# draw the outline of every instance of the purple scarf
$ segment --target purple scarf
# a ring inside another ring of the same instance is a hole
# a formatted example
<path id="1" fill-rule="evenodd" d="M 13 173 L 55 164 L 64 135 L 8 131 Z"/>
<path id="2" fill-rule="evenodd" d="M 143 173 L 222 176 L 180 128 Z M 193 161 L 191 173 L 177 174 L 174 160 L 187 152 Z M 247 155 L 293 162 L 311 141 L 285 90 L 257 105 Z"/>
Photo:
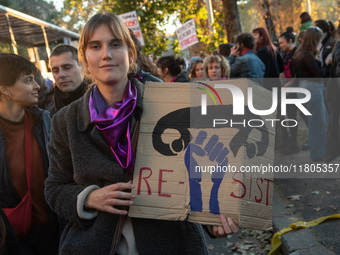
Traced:
<path id="1" fill-rule="evenodd" d="M 129 81 L 126 89 L 124 93 L 123 100 L 114 104 L 107 106 L 97 86 L 95 86 L 91 94 L 89 102 L 89 107 L 91 118 L 91 123 L 95 123 L 97 128 L 109 144 L 112 151 L 120 165 L 128 172 L 132 174 L 134 158 L 130 136 L 130 118 L 136 106 L 137 92 L 136 88 Z"/>

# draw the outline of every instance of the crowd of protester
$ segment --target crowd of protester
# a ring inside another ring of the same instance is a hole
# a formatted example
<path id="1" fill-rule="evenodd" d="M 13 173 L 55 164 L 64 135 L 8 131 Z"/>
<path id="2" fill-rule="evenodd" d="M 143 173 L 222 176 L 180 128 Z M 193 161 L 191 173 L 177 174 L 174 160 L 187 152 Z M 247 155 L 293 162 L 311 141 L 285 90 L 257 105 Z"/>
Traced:
<path id="1" fill-rule="evenodd" d="M 279 36 L 276 47 L 265 27 L 254 28 L 251 33 L 241 33 L 235 37 L 235 43 L 222 44 L 211 54 L 202 53 L 190 59 L 189 66 L 181 57 L 165 56 L 153 60 L 141 53 L 142 47 L 132 31 L 128 30 L 115 14 L 96 14 L 86 24 L 80 36 L 79 49 L 69 45 L 59 45 L 52 51 L 49 62 L 55 85 L 50 89 L 36 66 L 23 57 L 12 54 L 0 53 L 0 152 L 1 156 L 0 215 L 0 254 L 59 254 L 83 254 L 158 254 L 161 249 L 170 254 L 208 254 L 201 225 L 185 222 L 160 221 L 141 219 L 132 219 L 127 216 L 127 207 L 133 205 L 134 196 L 128 191 L 133 188 L 131 177 L 134 149 L 131 141 L 136 134 L 143 109 L 142 96 L 145 82 L 193 82 L 248 78 L 268 89 L 293 86 L 307 89 L 311 94 L 311 98 L 305 105 L 311 116 L 300 115 L 308 127 L 308 144 L 298 145 L 298 126 L 277 129 L 276 149 L 286 155 L 308 148 L 312 161 L 330 161 L 340 155 L 340 99 L 340 82 L 336 78 L 340 78 L 340 25 L 336 30 L 333 23 L 323 20 L 313 21 L 307 12 L 300 14 L 301 26 L 297 35 L 290 26 Z M 203 226 L 210 236 L 221 237 L 237 232 L 237 228 L 231 219 L 221 215 L 221 226 Z M 293 105 L 288 105 L 287 114 L 288 119 L 296 119 L 299 109 Z M 290 93 L 287 98 L 294 99 L 301 97 L 302 93 Z M 25 219 L 17 215 L 27 215 Z"/>

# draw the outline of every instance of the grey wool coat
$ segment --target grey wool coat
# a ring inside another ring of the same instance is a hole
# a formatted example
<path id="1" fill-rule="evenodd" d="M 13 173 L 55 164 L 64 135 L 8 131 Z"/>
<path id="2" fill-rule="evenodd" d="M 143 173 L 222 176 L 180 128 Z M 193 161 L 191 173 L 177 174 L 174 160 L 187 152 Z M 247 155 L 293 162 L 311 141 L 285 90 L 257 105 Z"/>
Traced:
<path id="1" fill-rule="evenodd" d="M 109 146 L 90 119 L 89 105 L 90 89 L 83 97 L 57 112 L 52 121 L 51 142 L 49 143 L 50 159 L 49 175 L 45 183 L 45 192 L 47 201 L 53 210 L 69 221 L 61 237 L 60 254 L 65 255 L 104 255 L 109 254 L 115 228 L 117 224 L 118 216 L 104 212 L 99 212 L 96 218 L 89 220 L 79 218 L 76 207 L 77 201 L 77 195 L 90 185 L 97 185 L 101 187 L 119 182 L 126 182 L 127 178 L 124 171 L 116 160 Z M 190 222 L 168 221 L 131 218 L 132 224 L 138 251 L 140 255 L 164 254 L 208 254 L 206 245 L 201 226 Z M 134 118 L 140 118 L 142 111 L 143 84 L 133 78 L 132 82 L 136 87 L 138 92 L 136 109 Z"/>

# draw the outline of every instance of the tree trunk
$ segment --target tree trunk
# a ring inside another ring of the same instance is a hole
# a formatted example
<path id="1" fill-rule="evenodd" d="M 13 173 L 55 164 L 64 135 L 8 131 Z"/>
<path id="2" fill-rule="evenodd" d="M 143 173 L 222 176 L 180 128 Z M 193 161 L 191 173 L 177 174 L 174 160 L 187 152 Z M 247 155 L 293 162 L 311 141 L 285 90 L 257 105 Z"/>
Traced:
<path id="1" fill-rule="evenodd" d="M 263 0 L 265 1 L 261 2 L 261 6 L 263 10 L 264 16 L 265 21 L 267 29 L 272 40 L 275 40 L 277 36 L 276 35 L 273 19 L 273 17 L 270 10 L 270 4 L 268 0 Z"/>
<path id="2" fill-rule="evenodd" d="M 232 43 L 234 42 L 237 35 L 237 34 L 241 33 L 242 29 L 241 26 L 240 17 L 237 4 L 237 0 L 222 0 L 223 2 L 224 16 L 226 31 L 228 42 Z"/>

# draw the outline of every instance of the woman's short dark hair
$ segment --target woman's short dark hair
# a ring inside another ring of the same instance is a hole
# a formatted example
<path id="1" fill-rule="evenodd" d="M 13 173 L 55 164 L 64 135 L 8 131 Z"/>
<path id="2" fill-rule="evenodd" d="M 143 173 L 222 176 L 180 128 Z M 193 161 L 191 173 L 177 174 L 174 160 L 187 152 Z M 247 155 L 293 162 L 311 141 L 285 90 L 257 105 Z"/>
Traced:
<path id="1" fill-rule="evenodd" d="M 295 36 L 293 32 L 293 30 L 294 32 L 293 27 L 287 27 L 286 30 L 286 32 L 282 33 L 279 37 L 279 38 L 284 37 L 288 43 L 291 39 L 291 41 L 293 44 L 295 40 Z"/>
<path id="2" fill-rule="evenodd" d="M 227 58 L 229 57 L 231 48 L 234 46 L 233 44 L 229 43 L 223 43 L 225 44 L 220 44 L 219 47 L 219 54 Z"/>
<path id="3" fill-rule="evenodd" d="M 70 52 L 72 56 L 72 60 L 73 59 L 78 62 L 78 50 L 74 46 L 66 44 L 59 44 L 53 49 L 51 53 L 50 58 L 54 56 L 58 56 L 64 53 Z"/>
<path id="4" fill-rule="evenodd" d="M 308 12 L 304 12 L 300 14 L 301 23 L 303 24 L 304 23 L 312 20 L 312 19 Z"/>
<path id="5" fill-rule="evenodd" d="M 324 33 L 326 33 L 330 31 L 330 27 L 328 22 L 325 20 L 320 19 L 318 20 L 317 20 L 314 22 L 315 26 L 320 28 L 323 32 Z"/>
<path id="6" fill-rule="evenodd" d="M 250 33 L 241 33 L 236 37 L 235 42 L 240 44 L 242 43 L 244 48 L 254 49 L 255 45 L 255 40 L 254 36 Z"/>
<path id="7" fill-rule="evenodd" d="M 170 74 L 170 75 L 175 76 L 181 73 L 181 66 L 183 63 L 183 59 L 179 58 L 175 58 L 174 56 L 164 56 L 166 57 L 161 57 L 157 62 L 157 67 L 161 68 L 163 70 L 167 67 Z"/>
<path id="8" fill-rule="evenodd" d="M 37 68 L 35 65 L 25 58 L 21 56 L 11 53 L 0 53 L 0 85 L 9 87 L 14 85 L 17 80 L 23 75 L 37 74 Z"/>

